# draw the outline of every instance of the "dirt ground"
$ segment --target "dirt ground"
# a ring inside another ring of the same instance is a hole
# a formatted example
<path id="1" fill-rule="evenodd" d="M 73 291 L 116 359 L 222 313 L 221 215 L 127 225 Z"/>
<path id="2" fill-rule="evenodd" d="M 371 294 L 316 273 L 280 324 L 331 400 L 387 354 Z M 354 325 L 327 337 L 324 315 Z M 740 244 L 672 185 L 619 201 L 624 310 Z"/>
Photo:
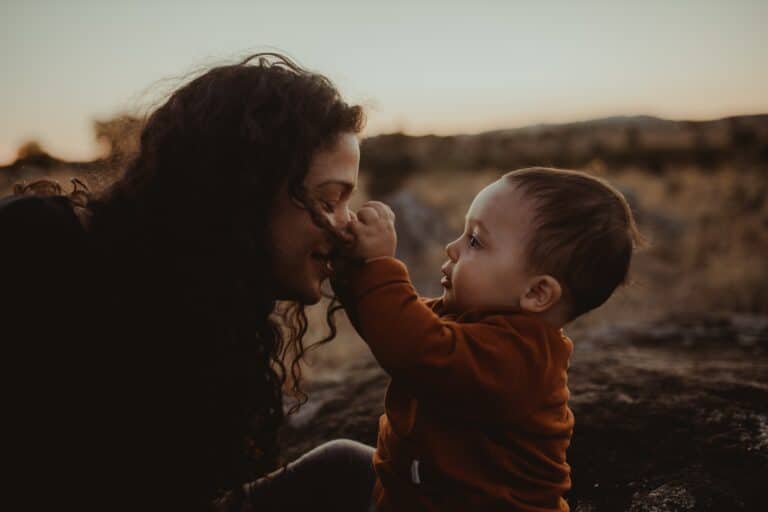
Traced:
<path id="1" fill-rule="evenodd" d="M 765 172 L 733 167 L 710 172 L 680 168 L 661 179 L 641 170 L 626 170 L 605 176 L 628 196 L 649 243 L 633 260 L 632 285 L 619 289 L 607 303 L 565 328 L 576 344 L 569 374 L 570 402 L 577 422 L 568 456 L 572 469 L 573 488 L 567 496 L 572 509 L 579 512 L 704 511 L 764 510 L 763 488 L 768 480 L 768 312 L 765 228 L 768 224 Z M 373 444 L 388 378 L 376 364 L 364 343 L 342 322 L 339 338 L 310 354 L 306 373 L 310 400 L 291 420 L 283 442 L 288 460 L 325 441 L 342 436 Z M 472 174 L 434 171 L 413 176 L 399 192 L 386 199 L 398 214 L 399 257 L 407 262 L 417 289 L 426 295 L 440 294 L 439 267 L 445 256 L 443 246 L 462 229 L 464 213 L 475 193 L 498 176 L 498 171 Z M 323 309 L 312 312 L 317 326 Z"/>
<path id="2" fill-rule="evenodd" d="M 768 315 L 712 314 L 671 317 L 648 324 L 597 329 L 576 329 L 570 333 L 576 345 L 570 372 L 571 407 L 577 421 L 568 457 L 572 470 L 573 488 L 567 497 L 572 509 L 581 512 L 626 511 L 754 511 L 764 509 L 763 489 L 768 479 Z M 283 439 L 287 461 L 326 440 L 343 437 L 373 444 L 388 378 L 377 366 L 366 348 L 342 348 L 350 356 L 335 367 L 321 363 L 310 371 L 310 400 L 291 420 Z M 354 344 L 354 339 L 340 340 L 341 344 Z"/>

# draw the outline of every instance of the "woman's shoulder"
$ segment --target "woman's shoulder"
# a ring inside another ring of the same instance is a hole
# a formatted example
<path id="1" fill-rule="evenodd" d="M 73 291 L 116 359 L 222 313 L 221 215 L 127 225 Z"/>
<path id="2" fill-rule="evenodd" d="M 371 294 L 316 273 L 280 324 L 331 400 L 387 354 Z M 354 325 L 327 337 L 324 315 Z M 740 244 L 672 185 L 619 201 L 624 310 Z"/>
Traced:
<path id="1" fill-rule="evenodd" d="M 85 231 L 69 199 L 63 196 L 40 197 L 36 196 L 13 196 L 0 199 L 0 239 L 5 250 L 23 251 L 48 247 L 52 248 L 69 246 L 80 247 L 85 239 Z"/>
<path id="2" fill-rule="evenodd" d="M 4 225 L 11 222 L 25 222 L 31 226 L 37 224 L 43 225 L 56 224 L 79 224 L 72 205 L 68 198 L 64 196 L 9 196 L 0 199 L 0 222 Z"/>
<path id="3" fill-rule="evenodd" d="M 6 306 L 4 312 L 8 320 L 0 330 L 0 336 L 9 341 L 9 359 L 14 360 L 20 369 L 27 371 L 34 365 L 40 372 L 40 357 L 58 361 L 68 361 L 70 368 L 73 355 L 91 342 L 85 336 L 83 319 L 99 312 L 100 302 L 91 297 L 96 273 L 91 271 L 90 243 L 67 197 L 18 196 L 0 200 L 0 278 L 2 282 L 0 293 Z M 60 383 L 68 378 L 52 370 L 46 376 L 47 382 L 54 382 L 53 375 L 61 377 Z M 63 353 L 59 345 L 68 349 L 70 353 Z"/>
<path id="4" fill-rule="evenodd" d="M 0 272 L 5 278 L 4 291 L 10 292 L 36 289 L 41 292 L 48 289 L 70 287 L 73 275 L 82 273 L 88 250 L 87 235 L 67 197 L 59 196 L 44 197 L 34 196 L 15 196 L 0 199 Z"/>

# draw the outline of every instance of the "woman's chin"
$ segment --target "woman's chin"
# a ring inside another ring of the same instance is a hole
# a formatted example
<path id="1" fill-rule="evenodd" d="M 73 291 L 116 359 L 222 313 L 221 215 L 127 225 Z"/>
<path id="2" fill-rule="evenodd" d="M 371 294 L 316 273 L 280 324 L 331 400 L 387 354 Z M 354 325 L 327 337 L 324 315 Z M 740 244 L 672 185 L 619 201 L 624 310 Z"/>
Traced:
<path id="1" fill-rule="evenodd" d="M 306 297 L 302 302 L 303 305 L 310 306 L 316 304 L 322 299 L 322 295 L 320 293 L 316 293 Z"/>
<path id="2" fill-rule="evenodd" d="M 323 296 L 322 291 L 322 282 L 318 280 L 314 280 L 303 290 L 301 299 L 298 301 L 307 306 L 317 304 L 321 300 Z"/>
<path id="3" fill-rule="evenodd" d="M 307 279 L 301 302 L 306 305 L 310 305 L 318 303 L 323 297 L 322 289 L 323 283 L 328 279 L 331 274 L 330 268 L 327 262 L 317 262 L 319 261 L 311 258 L 306 275 Z"/>
<path id="4" fill-rule="evenodd" d="M 303 267 L 297 271 L 289 272 L 283 278 L 283 282 L 290 282 L 290 288 L 291 292 L 288 297 L 284 297 L 284 299 L 295 301 L 307 306 L 317 304 L 323 297 L 323 285 L 329 278 L 332 272 L 327 261 L 323 261 L 310 257 L 306 261 Z"/>
<path id="5" fill-rule="evenodd" d="M 296 302 L 303 305 L 312 305 L 317 303 L 322 299 L 321 282 L 316 277 L 310 278 L 307 275 L 305 279 L 295 280 L 291 283 L 279 293 L 277 295 L 277 300 Z"/>

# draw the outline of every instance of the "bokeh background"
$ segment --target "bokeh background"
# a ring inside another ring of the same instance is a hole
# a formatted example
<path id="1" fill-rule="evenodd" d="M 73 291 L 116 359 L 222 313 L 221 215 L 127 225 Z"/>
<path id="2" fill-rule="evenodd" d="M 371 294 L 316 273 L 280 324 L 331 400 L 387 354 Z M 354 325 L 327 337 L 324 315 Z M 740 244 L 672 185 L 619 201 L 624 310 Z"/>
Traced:
<path id="1" fill-rule="evenodd" d="M 136 150 L 143 119 L 173 90 L 211 66 L 236 61 L 253 52 L 278 50 L 334 80 L 347 100 L 365 105 L 369 121 L 363 136 L 360 182 L 355 205 L 372 198 L 388 202 L 397 213 L 398 254 L 408 265 L 417 288 L 424 295 L 438 295 L 445 244 L 460 234 L 466 210 L 477 191 L 510 169 L 538 165 L 580 169 L 608 179 L 626 195 L 649 244 L 634 260 L 631 284 L 566 329 L 576 343 L 570 384 L 577 427 L 568 457 L 574 469 L 570 502 L 575 512 L 666 510 L 759 510 L 762 506 L 768 463 L 768 92 L 768 2 L 757 0 L 696 0 L 627 2 L 546 0 L 298 1 L 137 0 L 132 2 L 3 0 L 0 11 L 0 195 L 41 192 L 31 183 L 52 177 L 64 193 L 74 189 L 73 177 L 97 193 L 118 177 Z M 284 446 L 287 458 L 340 435 L 373 444 L 387 378 L 341 313 L 337 339 L 309 353 L 303 365 L 310 401 L 290 417 Z M 309 309 L 311 341 L 324 337 L 326 301 Z"/>
<path id="2" fill-rule="evenodd" d="M 398 214 L 399 256 L 408 263 L 419 290 L 426 295 L 440 294 L 439 280 L 445 245 L 461 231 L 463 216 L 474 194 L 506 171 L 530 165 L 550 165 L 585 170 L 608 179 L 626 193 L 650 244 L 635 260 L 632 285 L 618 292 L 605 307 L 577 321 L 575 328 L 650 321 L 670 314 L 696 312 L 768 312 L 768 205 L 768 31 L 768 4 L 754 0 L 621 3 L 595 0 L 577 3 L 561 1 L 519 2 L 481 0 L 470 3 L 437 1 L 376 3 L 343 1 L 227 2 L 66 2 L 8 0 L 0 8 L 0 70 L 0 196 L 42 177 L 55 178 L 67 192 L 74 176 L 97 192 L 116 178 L 136 150 L 143 118 L 178 86 L 213 65 L 231 62 L 255 51 L 279 50 L 332 78 L 350 101 L 365 104 L 369 119 L 362 144 L 361 185 L 355 201 L 373 198 L 389 202 Z M 363 345 L 350 333 L 315 357 L 346 360 Z M 312 319 L 323 317 L 321 306 L 310 312 Z"/>

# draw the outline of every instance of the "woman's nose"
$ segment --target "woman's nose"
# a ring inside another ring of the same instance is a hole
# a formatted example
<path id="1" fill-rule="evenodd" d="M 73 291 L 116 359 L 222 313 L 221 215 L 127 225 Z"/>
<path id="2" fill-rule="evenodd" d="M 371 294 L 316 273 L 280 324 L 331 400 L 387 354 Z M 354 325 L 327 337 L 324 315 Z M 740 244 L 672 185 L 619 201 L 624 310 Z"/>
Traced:
<path id="1" fill-rule="evenodd" d="M 338 230 L 345 230 L 350 222 L 353 214 L 348 207 L 342 207 L 344 208 L 339 208 L 330 215 L 330 221 L 333 227 Z"/>

